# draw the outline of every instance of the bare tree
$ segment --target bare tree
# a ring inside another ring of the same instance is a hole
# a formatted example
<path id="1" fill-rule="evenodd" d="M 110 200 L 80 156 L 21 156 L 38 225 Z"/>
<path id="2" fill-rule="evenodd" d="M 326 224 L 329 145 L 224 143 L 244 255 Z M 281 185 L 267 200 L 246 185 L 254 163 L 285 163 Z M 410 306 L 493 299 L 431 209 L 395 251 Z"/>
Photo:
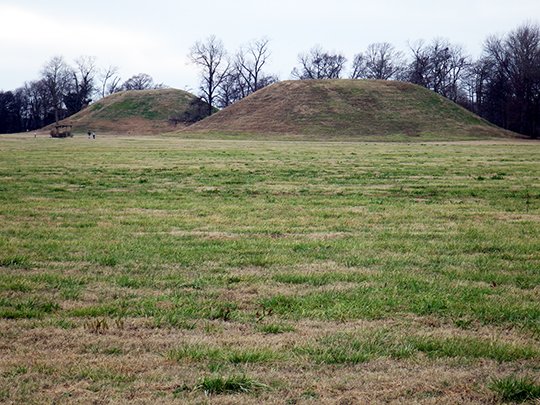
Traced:
<path id="1" fill-rule="evenodd" d="M 291 74 L 293 77 L 304 80 L 307 79 L 336 79 L 340 78 L 343 69 L 347 60 L 341 53 L 332 53 L 324 51 L 321 47 L 316 46 L 307 53 L 299 54 L 298 59 L 301 67 L 294 68 Z"/>
<path id="2" fill-rule="evenodd" d="M 117 92 L 122 91 L 121 78 L 119 77 L 114 77 L 111 81 L 109 85 L 107 90 L 109 95 L 110 94 L 117 93 Z"/>
<path id="3" fill-rule="evenodd" d="M 34 129 L 43 126 L 43 122 L 45 113 L 45 108 L 44 106 L 46 98 L 44 94 L 43 86 L 41 81 L 34 81 L 32 82 L 25 82 L 23 86 L 18 90 L 25 101 L 24 111 L 23 115 L 26 122 L 26 129 Z"/>
<path id="4" fill-rule="evenodd" d="M 96 78 L 96 74 L 95 57 L 83 56 L 75 60 L 75 68 L 73 68 L 71 72 L 72 80 L 69 93 L 65 95 L 64 100 L 67 110 L 67 114 L 70 115 L 79 111 L 90 103 L 96 88 L 95 80 Z"/>
<path id="5" fill-rule="evenodd" d="M 16 92 L 10 91 L 4 92 L 0 90 L 0 133 L 9 133 L 18 132 L 21 127 L 20 100 L 17 96 Z"/>
<path id="6" fill-rule="evenodd" d="M 201 85 L 200 87 L 202 99 L 208 104 L 208 115 L 212 114 L 215 102 L 216 93 L 221 85 L 227 78 L 230 66 L 230 62 L 226 59 L 227 54 L 222 41 L 217 39 L 213 34 L 203 42 L 198 40 L 192 47 L 188 56 L 192 62 L 200 68 L 201 72 Z"/>
<path id="7" fill-rule="evenodd" d="M 351 77 L 355 79 L 360 78 L 388 80 L 396 77 L 403 68 L 403 56 L 402 52 L 396 51 L 393 45 L 386 43 L 375 43 L 368 46 L 365 54 L 357 54 L 353 61 L 353 71 Z"/>
<path id="8" fill-rule="evenodd" d="M 232 68 L 221 83 L 216 96 L 216 103 L 220 108 L 224 108 L 247 96 L 248 94 L 248 90 L 245 81 L 236 68 Z"/>
<path id="9" fill-rule="evenodd" d="M 27 129 L 34 129 L 43 127 L 46 123 L 48 113 L 53 110 L 52 106 L 50 102 L 49 93 L 43 80 L 38 80 L 24 83 L 23 87 L 20 89 L 26 102 L 25 112 L 27 125 Z"/>
<path id="10" fill-rule="evenodd" d="M 409 65 L 408 70 L 407 80 L 411 82 L 425 87 L 429 87 L 429 77 L 431 66 L 430 54 L 423 40 L 420 40 L 408 45 L 412 55 L 412 61 Z"/>
<path id="11" fill-rule="evenodd" d="M 535 137 L 540 137 L 540 25 L 524 24 L 504 37 L 491 37 L 486 41 L 484 49 L 484 58 L 492 68 L 485 82 L 482 97 L 483 103 L 490 113 L 489 119 L 497 124 L 518 132 Z"/>
<path id="12" fill-rule="evenodd" d="M 430 73 L 431 84 L 434 91 L 440 94 L 446 95 L 447 91 L 446 92 L 447 83 L 449 80 L 449 74 L 451 67 L 451 59 L 452 57 L 450 49 L 450 45 L 447 41 L 440 39 L 435 39 L 430 46 L 430 62 L 431 66 Z"/>
<path id="13" fill-rule="evenodd" d="M 360 79 L 365 78 L 367 77 L 366 66 L 366 59 L 363 53 L 359 53 L 354 56 L 354 57 L 352 65 L 352 69 L 350 77 L 352 79 Z"/>
<path id="14" fill-rule="evenodd" d="M 69 91 L 70 81 L 72 74 L 71 70 L 62 57 L 56 56 L 45 64 L 41 72 L 43 83 L 47 91 L 54 110 L 54 116 L 56 124 L 58 124 L 63 106 L 64 95 Z"/>
<path id="15" fill-rule="evenodd" d="M 122 90 L 142 90 L 155 89 L 164 88 L 163 84 L 155 84 L 153 78 L 149 75 L 145 73 L 140 73 L 133 76 L 128 79 L 124 82 L 120 88 Z"/>
<path id="16" fill-rule="evenodd" d="M 462 89 L 469 73 L 469 69 L 472 63 L 472 59 L 470 55 L 466 54 L 462 46 L 458 45 L 450 45 L 450 65 L 447 74 L 448 78 L 446 88 L 446 92 L 445 96 L 458 103 L 464 94 L 462 94 Z"/>
<path id="17" fill-rule="evenodd" d="M 186 109 L 181 113 L 175 113 L 169 117 L 168 121 L 176 127 L 179 123 L 188 124 L 188 125 L 196 122 L 206 117 L 208 108 L 207 104 L 202 99 L 198 98 L 193 98 L 190 102 Z"/>
<path id="18" fill-rule="evenodd" d="M 217 97 L 217 104 L 221 107 L 225 107 L 243 98 L 256 91 L 277 81 L 277 76 L 265 74 L 263 69 L 270 55 L 267 39 L 261 39 L 250 42 L 245 48 L 240 48 L 231 64 L 227 75 L 220 85 Z"/>
<path id="19" fill-rule="evenodd" d="M 100 76 L 101 86 L 101 97 L 104 97 L 117 91 L 120 86 L 121 79 L 118 73 L 118 67 L 111 65 L 110 66 L 102 70 Z"/>
<path id="20" fill-rule="evenodd" d="M 263 75 L 262 70 L 270 55 L 269 48 L 268 49 L 269 40 L 265 38 L 253 41 L 248 45 L 246 50 L 241 49 L 237 55 L 236 60 L 237 69 L 247 85 L 250 93 L 254 92 L 260 89 L 260 80 Z"/>
<path id="21" fill-rule="evenodd" d="M 95 83 L 97 72 L 97 70 L 95 62 L 96 58 L 91 56 L 82 56 L 75 60 L 76 67 L 75 72 L 75 80 L 78 86 L 79 92 L 85 97 L 89 97 L 94 93 L 95 89 Z"/>
<path id="22" fill-rule="evenodd" d="M 430 80 L 432 89 L 436 92 L 457 102 L 459 96 L 460 82 L 464 79 L 465 72 L 470 63 L 470 57 L 464 53 L 463 48 L 458 45 L 454 45 L 443 39 L 435 39 L 430 46 L 430 68 L 431 75 Z"/>
<path id="23" fill-rule="evenodd" d="M 413 60 L 409 65 L 407 75 L 407 80 L 428 88 L 454 101 L 460 99 L 470 63 L 470 56 L 466 54 L 461 46 L 450 43 L 448 40 L 436 38 L 427 46 L 422 40 L 410 47 L 413 56 Z"/>

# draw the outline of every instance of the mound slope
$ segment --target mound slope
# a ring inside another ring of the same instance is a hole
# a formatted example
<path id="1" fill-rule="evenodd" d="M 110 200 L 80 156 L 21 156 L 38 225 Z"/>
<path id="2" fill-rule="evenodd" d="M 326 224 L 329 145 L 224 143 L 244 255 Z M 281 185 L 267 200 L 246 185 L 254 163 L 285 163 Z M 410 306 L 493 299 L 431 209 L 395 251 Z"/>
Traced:
<path id="1" fill-rule="evenodd" d="M 98 101 L 86 108 L 62 121 L 63 124 L 72 124 L 74 132 L 85 132 L 89 130 L 116 133 L 134 133 L 138 134 L 151 133 L 156 133 L 174 130 L 174 126 L 168 121 L 171 116 L 181 116 L 189 107 L 191 102 L 197 98 L 192 94 L 178 89 L 160 89 L 156 90 L 125 91 L 110 95 Z"/>
<path id="2" fill-rule="evenodd" d="M 447 99 L 423 87 L 408 83 L 389 81 L 363 80 L 306 80 L 280 82 L 262 89 L 246 98 L 189 127 L 184 131 L 203 132 L 223 132 L 314 135 L 325 138 L 344 136 L 351 137 L 371 137 L 376 139 L 380 136 L 399 139 L 413 137 L 442 140 L 501 137 L 514 135 L 495 126 Z"/>

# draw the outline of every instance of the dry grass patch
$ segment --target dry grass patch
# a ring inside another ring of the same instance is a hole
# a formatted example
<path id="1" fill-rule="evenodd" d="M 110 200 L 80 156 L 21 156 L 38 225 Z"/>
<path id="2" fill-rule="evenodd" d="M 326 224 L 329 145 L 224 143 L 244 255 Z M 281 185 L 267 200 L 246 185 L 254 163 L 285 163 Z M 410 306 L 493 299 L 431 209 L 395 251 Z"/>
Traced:
<path id="1" fill-rule="evenodd" d="M 95 335 L 80 327 L 74 330 L 50 329 L 20 331 L 10 339 L 10 356 L 2 362 L 1 368 L 12 371 L 2 379 L 16 383 L 9 397 L 29 398 L 23 395 L 26 385 L 17 372 L 16 366 L 38 370 L 33 378 L 42 387 L 49 386 L 41 393 L 52 400 L 63 391 L 82 394 L 87 400 L 96 399 L 106 393 L 113 401 L 126 401 L 134 391 L 138 397 L 172 403 L 175 399 L 197 404 L 205 392 L 192 389 L 203 379 L 232 376 L 244 373 L 254 380 L 271 387 L 269 391 L 260 391 L 255 399 L 246 393 L 236 399 L 249 403 L 279 403 L 278 399 L 301 399 L 313 394 L 320 403 L 331 403 L 337 398 L 377 402 L 411 399 L 426 403 L 431 399 L 450 404 L 457 399 L 479 404 L 491 395 L 483 386 L 490 378 L 511 372 L 514 368 L 512 361 L 477 360 L 469 364 L 461 364 L 445 354 L 428 357 L 399 356 L 397 361 L 394 350 L 399 350 L 399 336 L 410 336 L 411 331 L 419 332 L 417 326 L 392 325 L 382 321 L 349 323 L 303 322 L 295 324 L 295 330 L 278 334 L 265 334 L 239 323 L 212 321 L 215 326 L 210 335 L 208 325 L 201 324 L 194 330 L 160 329 L 144 327 L 144 322 L 134 323 L 128 320 L 124 329 L 111 328 L 105 334 Z M 331 336 L 338 330 L 346 336 L 369 333 L 382 333 L 389 328 L 400 333 L 397 340 L 379 340 L 371 350 L 375 357 L 357 364 L 349 361 L 332 366 L 321 368 L 302 352 L 295 354 L 307 342 L 326 345 L 321 336 Z M 391 348 L 378 353 L 377 344 L 387 345 Z M 32 344 L 32 362 L 28 362 L 28 348 Z M 177 388 L 184 386 L 190 388 L 184 391 Z M 445 343 L 448 338 L 434 341 Z M 213 370 L 219 370 L 217 375 L 211 374 Z M 451 335 L 457 335 L 458 330 L 453 330 Z M 99 386 L 99 392 L 91 391 Z M 171 364 L 167 358 L 176 360 Z"/>

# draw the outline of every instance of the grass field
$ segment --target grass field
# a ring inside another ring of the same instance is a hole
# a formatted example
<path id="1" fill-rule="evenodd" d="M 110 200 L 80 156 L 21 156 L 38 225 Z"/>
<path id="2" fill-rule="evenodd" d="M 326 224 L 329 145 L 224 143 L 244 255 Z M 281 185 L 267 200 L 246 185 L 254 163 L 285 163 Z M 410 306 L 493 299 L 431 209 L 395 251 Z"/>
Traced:
<path id="1" fill-rule="evenodd" d="M 540 146 L 531 142 L 482 142 L 437 144 L 220 141 L 168 138 L 78 138 L 64 140 L 2 135 L 0 145 L 0 403 L 202 403 L 360 403 L 365 402 L 480 403 L 531 400 L 540 396 Z"/>

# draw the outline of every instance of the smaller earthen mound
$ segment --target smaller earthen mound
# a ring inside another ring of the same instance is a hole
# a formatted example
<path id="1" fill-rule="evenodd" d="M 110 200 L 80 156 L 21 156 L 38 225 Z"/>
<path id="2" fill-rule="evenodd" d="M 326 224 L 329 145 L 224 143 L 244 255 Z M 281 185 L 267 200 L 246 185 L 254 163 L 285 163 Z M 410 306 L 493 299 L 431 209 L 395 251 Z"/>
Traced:
<path id="1" fill-rule="evenodd" d="M 187 126 L 181 121 L 189 115 L 194 105 L 199 100 L 192 94 L 178 89 L 160 89 L 156 90 L 126 91 L 113 94 L 97 101 L 81 111 L 65 119 L 60 123 L 72 125 L 74 132 L 82 132 L 93 131 L 117 134 L 153 134 L 172 131 Z"/>

